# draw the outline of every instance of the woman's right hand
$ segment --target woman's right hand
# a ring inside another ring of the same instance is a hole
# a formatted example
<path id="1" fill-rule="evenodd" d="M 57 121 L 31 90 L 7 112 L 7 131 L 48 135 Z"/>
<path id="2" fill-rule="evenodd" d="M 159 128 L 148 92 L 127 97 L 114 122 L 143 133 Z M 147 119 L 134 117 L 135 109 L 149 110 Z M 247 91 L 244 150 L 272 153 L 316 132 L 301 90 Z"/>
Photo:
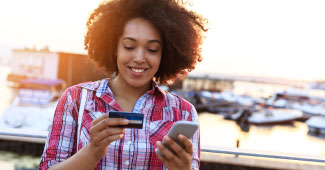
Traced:
<path id="1" fill-rule="evenodd" d="M 119 118 L 108 118 L 107 114 L 104 115 L 92 121 L 90 131 L 90 142 L 88 145 L 89 149 L 88 151 L 93 155 L 96 160 L 99 160 L 106 154 L 108 146 L 110 143 L 116 140 L 123 138 L 125 132 L 125 128 L 116 127 L 116 126 L 121 125 L 125 125 L 129 124 L 127 119 Z"/>

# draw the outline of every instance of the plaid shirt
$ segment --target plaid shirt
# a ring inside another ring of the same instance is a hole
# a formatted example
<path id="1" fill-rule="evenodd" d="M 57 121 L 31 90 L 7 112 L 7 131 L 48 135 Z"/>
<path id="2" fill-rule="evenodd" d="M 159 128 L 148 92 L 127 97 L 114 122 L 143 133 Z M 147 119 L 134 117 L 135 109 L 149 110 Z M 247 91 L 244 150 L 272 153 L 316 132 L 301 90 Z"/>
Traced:
<path id="1" fill-rule="evenodd" d="M 98 163 L 95 169 L 166 169 L 154 151 L 156 147 L 155 143 L 162 140 L 172 126 L 175 121 L 182 120 L 199 122 L 195 108 L 190 103 L 179 97 L 167 92 L 162 91 L 155 83 L 152 89 L 139 98 L 134 106 L 133 112 L 144 113 L 144 123 L 142 129 L 127 128 L 123 138 L 113 142 L 109 145 L 107 153 Z M 39 169 L 46 169 L 55 164 L 63 161 L 75 154 L 77 145 L 79 150 L 90 142 L 89 133 L 92 121 L 104 114 L 110 111 L 122 111 L 120 107 L 115 100 L 112 92 L 108 86 L 108 79 L 103 80 L 95 82 L 85 83 L 68 88 L 63 94 L 59 101 L 49 133 L 39 167 Z M 192 165 L 193 169 L 199 169 L 199 164 L 200 150 L 199 129 L 191 140 L 193 144 L 193 152 Z M 78 145 L 77 142 L 78 112 L 80 105 L 82 87 L 88 90 L 85 106 L 85 110 L 82 119 L 79 141 Z"/>

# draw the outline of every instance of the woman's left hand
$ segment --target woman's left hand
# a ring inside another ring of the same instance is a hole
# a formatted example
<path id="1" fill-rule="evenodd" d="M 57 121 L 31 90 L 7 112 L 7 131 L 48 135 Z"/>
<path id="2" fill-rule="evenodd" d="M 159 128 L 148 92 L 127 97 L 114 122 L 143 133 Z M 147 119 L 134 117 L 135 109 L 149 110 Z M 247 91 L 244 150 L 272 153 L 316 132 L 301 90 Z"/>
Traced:
<path id="1" fill-rule="evenodd" d="M 191 140 L 190 140 L 183 135 L 179 134 L 181 135 L 178 135 L 178 139 L 185 145 L 185 148 L 183 148 L 172 139 L 168 136 L 165 136 L 164 139 L 165 143 L 167 144 L 175 151 L 176 155 L 174 154 L 165 147 L 162 142 L 158 141 L 156 143 L 158 149 L 166 156 L 164 157 L 157 154 L 159 158 L 168 169 L 171 170 L 175 169 L 176 170 L 191 170 L 192 168 L 192 161 L 193 149 Z"/>

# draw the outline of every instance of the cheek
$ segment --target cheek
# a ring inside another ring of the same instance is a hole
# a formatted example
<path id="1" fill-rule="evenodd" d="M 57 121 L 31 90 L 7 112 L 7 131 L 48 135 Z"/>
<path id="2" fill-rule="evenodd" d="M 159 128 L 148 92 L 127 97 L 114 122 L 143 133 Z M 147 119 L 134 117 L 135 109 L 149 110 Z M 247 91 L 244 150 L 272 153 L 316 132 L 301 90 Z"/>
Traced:
<path id="1" fill-rule="evenodd" d="M 120 42 L 117 49 L 117 63 L 119 64 L 120 61 L 120 64 L 124 62 L 128 59 L 128 53 L 123 47 L 121 44 Z"/>
<path id="2" fill-rule="evenodd" d="M 118 50 L 117 57 L 117 62 L 119 64 L 117 65 L 122 64 L 128 61 L 128 56 L 126 52 L 122 50 L 120 50 L 119 52 Z"/>
<path id="3" fill-rule="evenodd" d="M 160 59 L 154 59 L 156 60 L 152 60 L 151 63 L 152 66 L 155 67 L 156 70 L 158 70 L 160 65 Z"/>
<path id="4" fill-rule="evenodd" d="M 157 69 L 158 69 L 161 61 L 161 53 L 160 55 L 154 56 L 151 61 L 152 65 L 155 65 L 153 66 L 158 67 Z"/>

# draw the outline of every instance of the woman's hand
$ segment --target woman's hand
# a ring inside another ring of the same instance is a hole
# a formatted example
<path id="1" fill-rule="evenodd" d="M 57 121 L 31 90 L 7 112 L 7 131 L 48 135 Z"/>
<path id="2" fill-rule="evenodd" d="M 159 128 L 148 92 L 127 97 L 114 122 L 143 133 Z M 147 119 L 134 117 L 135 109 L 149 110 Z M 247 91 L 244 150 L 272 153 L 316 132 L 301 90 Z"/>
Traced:
<path id="1" fill-rule="evenodd" d="M 108 146 L 110 143 L 123 137 L 125 132 L 125 128 L 115 127 L 118 125 L 124 125 L 128 124 L 128 120 L 127 119 L 119 118 L 108 118 L 108 115 L 103 115 L 97 119 L 93 121 L 92 120 L 90 131 L 90 142 L 88 145 L 89 149 L 88 150 L 93 157 L 94 159 L 99 160 L 106 154 Z"/>
<path id="2" fill-rule="evenodd" d="M 170 137 L 166 136 L 164 137 L 164 141 L 175 151 L 176 155 L 174 154 L 165 147 L 162 142 L 158 141 L 157 140 L 156 144 L 159 149 L 165 156 L 166 157 L 161 156 L 157 154 L 159 158 L 168 169 L 171 170 L 175 169 L 176 170 L 191 170 L 192 168 L 192 159 L 193 151 L 192 144 L 191 140 L 190 140 L 183 135 L 179 134 L 181 135 L 178 135 L 178 139 L 185 145 L 185 148 L 183 148 L 172 139 Z"/>

